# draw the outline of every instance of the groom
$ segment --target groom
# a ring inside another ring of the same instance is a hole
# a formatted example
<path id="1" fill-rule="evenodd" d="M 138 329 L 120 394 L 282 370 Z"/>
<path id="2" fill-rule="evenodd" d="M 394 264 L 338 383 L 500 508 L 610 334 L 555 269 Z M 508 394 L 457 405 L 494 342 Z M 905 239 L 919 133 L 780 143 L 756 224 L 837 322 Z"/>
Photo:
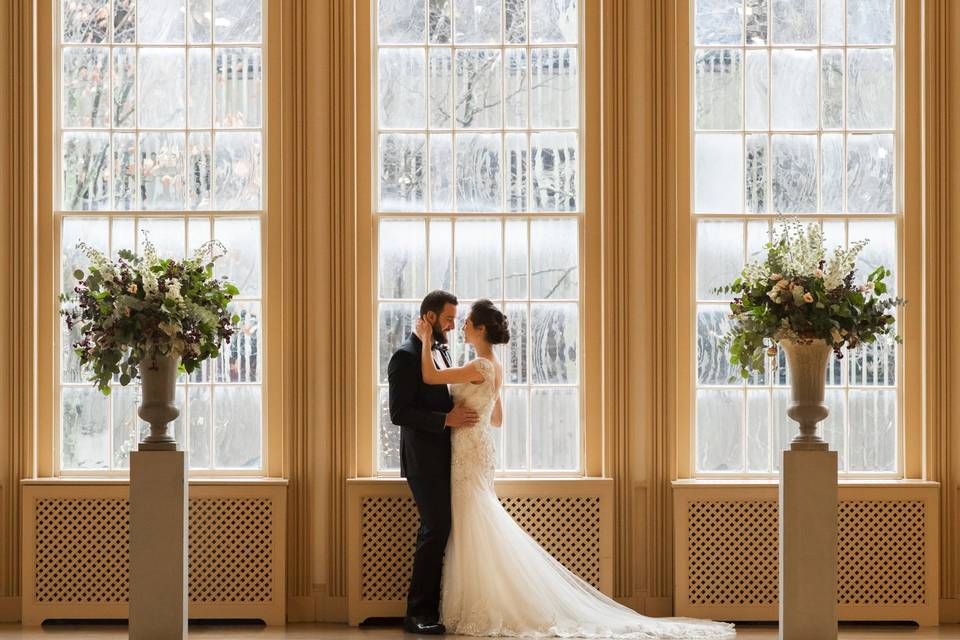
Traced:
<path id="1" fill-rule="evenodd" d="M 474 426 L 478 420 L 476 412 L 461 406 L 455 406 L 446 385 L 429 385 L 424 383 L 421 368 L 421 340 L 412 333 L 393 355 L 388 366 L 390 420 L 401 430 L 400 449 L 401 475 L 406 477 L 419 512 L 421 523 L 418 535 L 404 627 L 407 632 L 423 634 L 443 634 L 445 630 L 439 619 L 443 558 L 451 523 L 450 465 L 451 461 L 450 428 Z M 434 360 L 439 368 L 448 368 L 453 364 L 447 349 L 446 333 L 455 328 L 458 299 L 446 291 L 437 290 L 429 293 L 421 303 L 420 316 L 433 326 Z"/>

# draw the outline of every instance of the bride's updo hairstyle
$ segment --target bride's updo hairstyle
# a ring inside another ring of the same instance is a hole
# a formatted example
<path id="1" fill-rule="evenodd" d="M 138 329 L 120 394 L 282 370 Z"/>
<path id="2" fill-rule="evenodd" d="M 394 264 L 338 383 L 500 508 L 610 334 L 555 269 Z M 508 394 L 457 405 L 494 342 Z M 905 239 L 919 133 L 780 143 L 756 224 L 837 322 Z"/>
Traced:
<path id="1" fill-rule="evenodd" d="M 502 311 L 498 308 L 488 299 L 480 299 L 473 303 L 469 317 L 475 327 L 483 326 L 485 330 L 485 338 L 492 344 L 505 344 L 509 342 L 510 336 L 508 320 Z"/>

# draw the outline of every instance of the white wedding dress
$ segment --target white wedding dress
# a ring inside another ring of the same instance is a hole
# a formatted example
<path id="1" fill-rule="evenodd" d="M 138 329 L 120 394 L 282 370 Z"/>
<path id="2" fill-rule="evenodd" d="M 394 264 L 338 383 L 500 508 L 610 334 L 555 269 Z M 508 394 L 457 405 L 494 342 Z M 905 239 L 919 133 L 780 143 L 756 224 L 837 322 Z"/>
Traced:
<path id="1" fill-rule="evenodd" d="M 523 531 L 501 505 L 494 491 L 495 454 L 490 419 L 497 395 L 496 375 L 492 361 L 481 359 L 476 360 L 485 378 L 482 383 L 450 385 L 455 401 L 478 411 L 479 425 L 452 430 L 452 528 L 445 554 L 442 594 L 441 618 L 449 633 L 478 636 L 668 639 L 727 638 L 736 636 L 732 624 L 692 619 L 645 617 L 613 601 L 565 568 Z"/>

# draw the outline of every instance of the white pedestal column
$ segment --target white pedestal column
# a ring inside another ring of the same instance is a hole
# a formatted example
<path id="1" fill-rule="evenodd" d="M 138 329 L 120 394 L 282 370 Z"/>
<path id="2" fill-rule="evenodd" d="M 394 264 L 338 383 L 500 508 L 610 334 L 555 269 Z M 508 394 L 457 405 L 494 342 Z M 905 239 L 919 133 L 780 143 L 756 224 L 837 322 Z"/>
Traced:
<path id="1" fill-rule="evenodd" d="M 838 637 L 837 614 L 837 452 L 822 450 L 788 450 L 783 452 L 779 490 L 779 639 L 784 640 L 834 640 Z"/>
<path id="2" fill-rule="evenodd" d="M 131 451 L 130 470 L 130 569 L 129 636 L 130 640 L 174 640 L 187 638 L 187 604 L 188 594 L 187 571 L 188 536 L 187 520 L 188 478 L 185 452 L 164 450 Z"/>

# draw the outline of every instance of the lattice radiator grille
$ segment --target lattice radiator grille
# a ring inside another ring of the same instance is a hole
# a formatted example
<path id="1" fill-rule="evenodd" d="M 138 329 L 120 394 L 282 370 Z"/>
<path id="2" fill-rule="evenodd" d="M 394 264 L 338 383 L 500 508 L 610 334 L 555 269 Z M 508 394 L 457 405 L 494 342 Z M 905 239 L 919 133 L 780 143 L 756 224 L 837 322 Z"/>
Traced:
<path id="1" fill-rule="evenodd" d="M 776 605 L 778 601 L 778 502 L 766 500 L 728 501 L 704 500 L 687 503 L 688 600 L 690 605 L 724 606 L 737 605 Z M 925 602 L 926 567 L 925 542 L 926 513 L 923 501 L 863 500 L 839 502 L 838 510 L 838 600 L 840 605 L 919 605 Z"/>
<path id="2" fill-rule="evenodd" d="M 129 544 L 129 502 L 124 498 L 38 498 L 35 504 L 34 598 L 37 603 L 58 603 L 125 604 L 128 600 Z M 273 584 L 274 517 L 272 499 L 259 497 L 232 498 L 194 498 L 189 501 L 189 583 L 191 603 L 213 604 L 268 603 L 274 599 Z"/>
<path id="3" fill-rule="evenodd" d="M 419 518 L 412 497 L 377 496 L 361 498 L 361 570 L 360 577 L 361 599 L 365 601 L 395 601 L 405 599 L 412 569 L 412 561 Z M 501 502 L 518 524 L 554 557 L 570 570 L 595 586 L 600 583 L 600 497 L 527 497 L 501 497 Z"/>

